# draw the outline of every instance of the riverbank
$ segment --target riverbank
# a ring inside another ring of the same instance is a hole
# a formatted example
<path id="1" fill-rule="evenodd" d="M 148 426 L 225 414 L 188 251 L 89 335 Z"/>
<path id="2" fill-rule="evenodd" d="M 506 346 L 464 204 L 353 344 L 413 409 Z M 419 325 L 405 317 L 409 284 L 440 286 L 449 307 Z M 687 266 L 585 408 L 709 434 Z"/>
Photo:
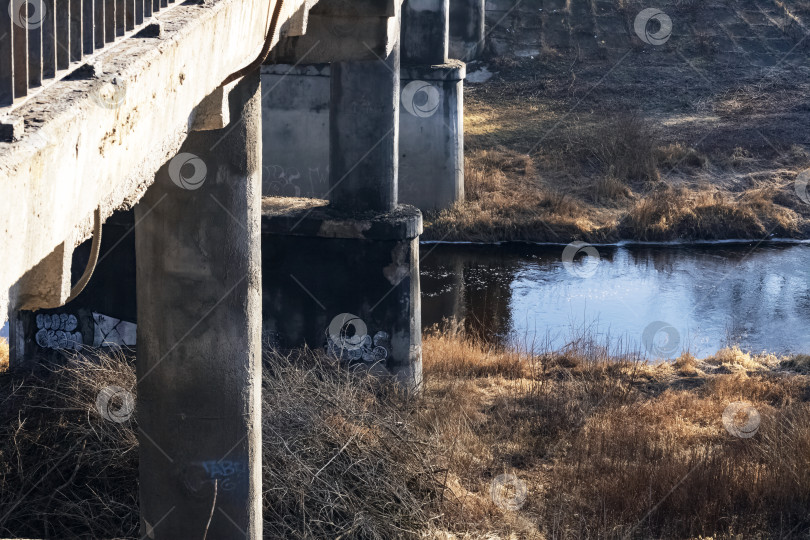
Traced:
<path id="1" fill-rule="evenodd" d="M 810 13 L 805 2 L 788 2 L 772 6 L 774 13 L 763 14 L 718 2 L 663 1 L 656 5 L 673 19 L 673 36 L 662 46 L 645 45 L 633 32 L 632 18 L 643 6 L 637 2 L 618 2 L 610 9 L 603 2 L 585 9 L 601 22 L 613 17 L 622 34 L 612 34 L 614 48 L 565 40 L 565 47 L 547 35 L 538 38 L 533 55 L 505 53 L 468 66 L 471 73 L 484 68 L 495 75 L 486 82 L 465 84 L 466 200 L 450 210 L 426 215 L 424 240 L 612 243 L 623 240 L 649 241 L 788 238 L 810 238 L 810 205 L 804 173 L 810 166 L 810 143 L 803 134 L 810 116 L 805 97 L 810 89 L 810 66 L 804 33 L 790 34 Z M 794 26 L 779 22 L 789 9 Z M 598 26 L 582 39 L 600 37 Z"/>
<path id="2" fill-rule="evenodd" d="M 264 358 L 264 483 L 275 488 L 265 492 L 265 532 L 275 537 L 436 538 L 654 537 L 663 538 L 800 536 L 810 530 L 806 509 L 810 501 L 810 365 L 807 357 L 751 356 L 730 348 L 702 361 L 685 355 L 672 364 L 647 365 L 631 354 L 616 359 L 586 337 L 558 353 L 532 356 L 490 346 L 451 329 L 426 333 L 424 343 L 425 386 L 420 397 L 405 396 L 361 373 L 351 373 L 310 352 Z M 112 384 L 134 392 L 132 360 L 116 356 L 75 362 L 34 376 L 0 374 L 0 515 L 17 505 L 0 524 L 1 534 L 115 537 L 137 535 L 137 396 L 134 416 L 121 424 L 102 419 L 96 405 L 99 389 Z"/>

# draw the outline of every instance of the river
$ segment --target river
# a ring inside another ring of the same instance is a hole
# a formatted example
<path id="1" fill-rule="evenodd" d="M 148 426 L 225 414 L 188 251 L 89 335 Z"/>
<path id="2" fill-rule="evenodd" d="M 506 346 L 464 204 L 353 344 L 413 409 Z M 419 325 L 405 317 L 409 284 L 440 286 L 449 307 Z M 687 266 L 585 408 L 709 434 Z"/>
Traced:
<path id="1" fill-rule="evenodd" d="M 724 346 L 736 345 L 746 351 L 756 353 L 767 351 L 778 355 L 810 352 L 810 244 L 715 243 L 700 245 L 637 245 L 581 247 L 573 258 L 565 246 L 440 244 L 422 244 L 421 274 L 423 327 L 427 328 L 445 318 L 464 319 L 466 328 L 492 343 L 509 344 L 535 350 L 558 349 L 584 334 L 623 349 L 634 348 L 651 358 L 674 358 L 686 350 L 698 357 L 708 357 Z"/>

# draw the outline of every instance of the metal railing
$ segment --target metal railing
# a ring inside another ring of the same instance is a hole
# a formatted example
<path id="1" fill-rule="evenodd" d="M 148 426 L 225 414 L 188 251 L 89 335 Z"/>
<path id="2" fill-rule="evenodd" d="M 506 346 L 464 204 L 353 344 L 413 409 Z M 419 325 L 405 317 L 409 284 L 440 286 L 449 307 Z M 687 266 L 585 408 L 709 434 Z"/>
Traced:
<path id="1" fill-rule="evenodd" d="M 11 106 L 15 100 L 29 95 L 29 91 L 66 74 L 79 65 L 85 57 L 110 44 L 149 21 L 153 14 L 173 4 L 175 0 L 0 0 L 0 6 L 7 7 L 0 12 L 0 107 Z"/>

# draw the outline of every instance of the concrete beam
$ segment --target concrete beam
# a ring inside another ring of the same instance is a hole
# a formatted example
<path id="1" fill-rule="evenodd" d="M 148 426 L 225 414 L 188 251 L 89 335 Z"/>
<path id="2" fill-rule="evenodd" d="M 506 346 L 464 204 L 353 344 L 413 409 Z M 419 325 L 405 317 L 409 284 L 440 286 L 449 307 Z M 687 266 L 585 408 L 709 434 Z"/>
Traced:
<path id="1" fill-rule="evenodd" d="M 0 251 L 7 255 L 0 269 L 0 313 L 6 313 L 13 284 L 69 238 L 78 243 L 91 235 L 94 209 L 101 206 L 103 219 L 116 209 L 131 207 L 143 194 L 161 165 L 176 154 L 194 120 L 196 106 L 216 89 L 224 78 L 256 57 L 264 41 L 269 9 L 273 8 L 276 0 L 216 0 L 204 3 L 179 5 L 157 16 L 164 29 L 159 37 L 131 37 L 100 55 L 104 71 L 101 77 L 72 76 L 51 86 L 13 110 L 14 115 L 24 118 L 25 130 L 19 140 L 10 143 L 0 142 L 0 196 L 4 206 L 0 216 Z M 299 12 L 306 0 L 286 0 L 282 24 Z"/>
<path id="2" fill-rule="evenodd" d="M 311 64 L 341 61 L 359 61 L 383 59 L 389 56 L 399 41 L 401 0 L 320 0 L 309 13 L 306 34 L 296 37 L 292 34 L 282 40 L 269 58 L 270 63 L 292 64 L 303 63 Z"/>
<path id="3" fill-rule="evenodd" d="M 192 126 L 192 131 L 201 131 L 221 129 L 230 123 L 230 116 L 229 97 L 231 90 L 235 87 L 237 80 L 227 85 L 218 88 L 210 95 L 204 99 L 196 109 L 194 117 L 194 122 Z"/>
<path id="4" fill-rule="evenodd" d="M 73 239 L 68 239 L 55 248 L 52 252 L 19 279 L 14 287 L 20 310 L 34 310 L 62 305 L 69 298 L 71 290 L 71 279 L 72 257 L 74 249 Z"/>

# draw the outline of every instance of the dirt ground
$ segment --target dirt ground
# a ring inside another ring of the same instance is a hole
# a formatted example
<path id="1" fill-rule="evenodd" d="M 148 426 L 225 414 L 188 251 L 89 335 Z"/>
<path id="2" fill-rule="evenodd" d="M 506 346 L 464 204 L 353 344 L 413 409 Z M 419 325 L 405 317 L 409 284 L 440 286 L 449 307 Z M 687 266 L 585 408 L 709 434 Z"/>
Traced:
<path id="1" fill-rule="evenodd" d="M 803 0 L 664 1 L 658 6 L 672 23 L 672 35 L 661 45 L 646 44 L 635 30 L 635 23 L 645 4 L 621 0 L 569 0 L 565 2 L 528 2 L 536 15 L 492 15 L 489 20 L 511 25 L 507 32 L 490 26 L 492 39 L 486 59 L 467 66 L 473 77 L 483 68 L 494 75 L 489 80 L 465 85 L 466 201 L 442 213 L 426 216 L 426 239 L 493 241 L 508 240 L 567 242 L 574 240 L 600 242 L 624 239 L 655 240 L 792 237 L 805 239 L 810 232 L 810 199 L 803 171 L 810 167 L 810 141 L 806 127 L 810 120 L 810 39 L 805 21 L 810 21 L 810 2 Z M 654 38 L 661 31 L 660 20 L 646 25 Z M 536 32 L 536 48 L 526 47 Z"/>

